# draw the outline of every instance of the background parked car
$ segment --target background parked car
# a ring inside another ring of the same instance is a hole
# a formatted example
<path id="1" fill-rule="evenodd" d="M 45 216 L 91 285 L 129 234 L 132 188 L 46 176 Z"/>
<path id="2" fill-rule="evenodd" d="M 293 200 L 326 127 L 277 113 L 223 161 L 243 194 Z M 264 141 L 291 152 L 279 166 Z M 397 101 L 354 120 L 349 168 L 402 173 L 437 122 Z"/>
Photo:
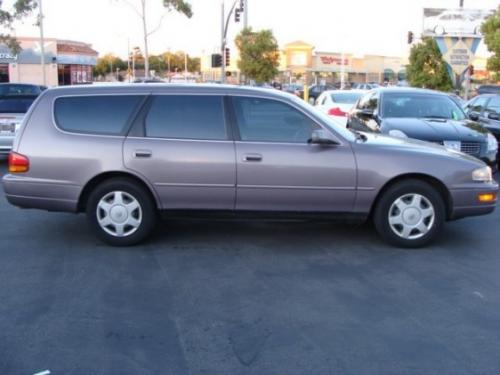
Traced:
<path id="1" fill-rule="evenodd" d="M 357 101 L 365 92 L 360 90 L 328 90 L 321 94 L 316 101 L 316 108 L 328 115 L 341 120 L 344 125 L 346 124 L 347 116 Z"/>
<path id="2" fill-rule="evenodd" d="M 298 96 L 300 96 L 300 90 L 303 90 L 303 85 L 294 83 L 295 84 L 287 84 L 283 85 L 282 90 L 282 91 Z"/>
<path id="3" fill-rule="evenodd" d="M 478 87 L 476 91 L 478 95 L 487 94 L 500 94 L 500 85 L 482 85 Z"/>
<path id="4" fill-rule="evenodd" d="M 376 132 L 418 139 L 443 145 L 448 148 L 466 153 L 482 160 L 491 166 L 496 168 L 498 144 L 494 136 L 483 126 L 479 123 L 468 119 L 462 109 L 447 94 L 429 90 L 401 88 L 380 88 L 371 91 L 362 97 L 351 112 L 348 121 L 348 127 L 358 130 Z"/>
<path id="5" fill-rule="evenodd" d="M 316 101 L 316 100 L 324 91 L 329 90 L 334 90 L 335 86 L 331 84 L 319 85 L 321 84 L 317 84 L 309 86 L 309 103 L 313 105 Z M 303 87 L 298 90 L 298 96 L 303 99 L 304 97 L 304 92 Z"/>
<path id="6" fill-rule="evenodd" d="M 380 87 L 380 85 L 373 83 L 358 83 L 353 86 L 353 89 L 360 90 L 371 90 Z"/>
<path id="7" fill-rule="evenodd" d="M 7 155 L 11 149 L 14 138 L 26 113 L 33 102 L 41 92 L 48 87 L 37 85 L 4 83 L 0 85 L 0 155 Z"/>
<path id="8" fill-rule="evenodd" d="M 484 95 L 480 95 L 474 98 L 465 105 L 465 111 L 471 120 L 478 122 L 487 128 L 496 138 L 498 143 L 500 140 L 500 94 L 486 94 Z M 499 156 L 499 164 L 500 162 L 500 154 Z"/>

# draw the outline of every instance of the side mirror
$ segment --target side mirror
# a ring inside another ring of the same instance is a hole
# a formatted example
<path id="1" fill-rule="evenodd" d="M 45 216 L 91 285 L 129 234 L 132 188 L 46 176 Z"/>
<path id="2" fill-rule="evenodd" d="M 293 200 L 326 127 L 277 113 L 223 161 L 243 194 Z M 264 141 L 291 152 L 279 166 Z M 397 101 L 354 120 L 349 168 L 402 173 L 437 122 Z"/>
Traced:
<path id="1" fill-rule="evenodd" d="M 490 119 L 499 121 L 500 119 L 500 114 L 493 112 L 492 112 L 488 114 L 488 118 Z"/>
<path id="2" fill-rule="evenodd" d="M 339 144 L 327 131 L 320 129 L 322 130 L 313 130 L 311 137 L 308 141 L 309 144 L 328 145 L 337 145 Z"/>
<path id="3" fill-rule="evenodd" d="M 470 112 L 468 115 L 469 119 L 473 121 L 478 121 L 479 119 L 479 113 L 475 112 Z"/>
<path id="4" fill-rule="evenodd" d="M 373 118 L 374 116 L 374 111 L 371 109 L 362 109 L 358 112 L 361 117 L 369 118 Z"/>

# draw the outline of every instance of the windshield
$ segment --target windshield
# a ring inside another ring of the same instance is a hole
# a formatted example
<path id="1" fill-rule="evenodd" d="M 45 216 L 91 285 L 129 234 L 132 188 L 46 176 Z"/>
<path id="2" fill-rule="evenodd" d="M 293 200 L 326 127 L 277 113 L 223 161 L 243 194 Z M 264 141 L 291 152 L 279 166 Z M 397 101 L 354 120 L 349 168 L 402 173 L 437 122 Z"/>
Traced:
<path id="1" fill-rule="evenodd" d="M 385 93 L 382 102 L 382 116 L 385 118 L 434 118 L 458 120 L 465 120 L 465 115 L 460 107 L 451 99 L 448 96 L 427 94 L 405 93 L 397 92 L 399 93 Z"/>
<path id="2" fill-rule="evenodd" d="M 337 103 L 354 104 L 359 98 L 363 94 L 359 93 L 337 93 L 335 94 L 331 94 L 331 97 L 333 101 Z"/>
<path id="3" fill-rule="evenodd" d="M 0 97 L 0 113 L 26 113 L 33 102 L 36 98 L 36 96 L 26 96 L 24 97 L 14 98 L 10 98 Z"/>

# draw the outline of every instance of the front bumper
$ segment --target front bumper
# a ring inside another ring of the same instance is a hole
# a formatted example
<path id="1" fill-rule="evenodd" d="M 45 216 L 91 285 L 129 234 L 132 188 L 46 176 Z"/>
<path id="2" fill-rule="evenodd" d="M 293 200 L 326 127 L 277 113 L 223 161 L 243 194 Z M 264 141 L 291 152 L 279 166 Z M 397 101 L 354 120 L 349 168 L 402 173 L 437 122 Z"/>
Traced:
<path id="1" fill-rule="evenodd" d="M 490 183 L 471 183 L 451 188 L 450 192 L 453 205 L 449 218 L 452 220 L 458 219 L 470 216 L 476 216 L 488 214 L 494 211 L 496 207 L 497 200 L 490 202 L 480 202 L 478 198 L 479 194 L 498 194 L 499 186 L 495 181 Z"/>

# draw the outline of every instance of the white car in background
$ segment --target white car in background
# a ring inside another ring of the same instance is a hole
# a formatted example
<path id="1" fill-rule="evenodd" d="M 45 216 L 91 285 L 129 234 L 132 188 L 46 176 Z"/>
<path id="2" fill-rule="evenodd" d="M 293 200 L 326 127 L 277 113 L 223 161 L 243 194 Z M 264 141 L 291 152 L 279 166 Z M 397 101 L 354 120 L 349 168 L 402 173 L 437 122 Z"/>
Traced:
<path id="1" fill-rule="evenodd" d="M 316 108 L 326 114 L 337 119 L 345 126 L 347 121 L 347 116 L 359 98 L 366 93 L 366 90 L 328 90 L 321 94 L 316 101 Z"/>
<path id="2" fill-rule="evenodd" d="M 480 29 L 482 18 L 476 17 L 471 13 L 466 10 L 447 10 L 434 17 L 429 17 L 426 21 L 427 25 L 427 29 L 437 35 L 447 35 L 451 34 L 458 35 L 476 35 L 480 33 Z"/>

